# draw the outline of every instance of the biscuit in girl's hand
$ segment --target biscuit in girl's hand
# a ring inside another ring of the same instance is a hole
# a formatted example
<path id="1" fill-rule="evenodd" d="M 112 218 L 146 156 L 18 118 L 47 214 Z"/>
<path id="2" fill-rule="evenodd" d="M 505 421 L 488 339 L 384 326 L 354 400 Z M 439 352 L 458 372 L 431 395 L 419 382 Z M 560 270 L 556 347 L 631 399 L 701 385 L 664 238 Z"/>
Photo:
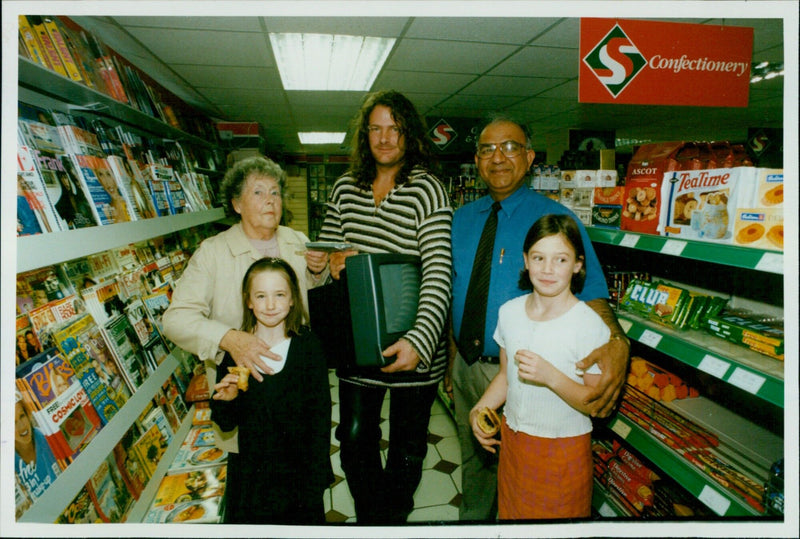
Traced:
<path id="1" fill-rule="evenodd" d="M 484 433 L 490 436 L 496 435 L 500 429 L 501 421 L 499 416 L 496 411 L 488 407 L 483 407 L 478 413 L 478 425 Z"/>
<path id="2" fill-rule="evenodd" d="M 228 367 L 229 374 L 230 372 L 238 375 L 237 385 L 238 389 L 243 391 L 247 391 L 248 387 L 248 382 L 250 371 L 248 367 L 235 366 L 237 367 Z"/>

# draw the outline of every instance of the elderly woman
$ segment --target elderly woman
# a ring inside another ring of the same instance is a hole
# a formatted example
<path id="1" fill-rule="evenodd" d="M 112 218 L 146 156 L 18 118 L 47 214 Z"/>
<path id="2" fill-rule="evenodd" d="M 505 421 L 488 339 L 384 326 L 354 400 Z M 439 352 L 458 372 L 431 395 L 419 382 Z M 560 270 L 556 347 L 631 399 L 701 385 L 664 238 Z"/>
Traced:
<path id="1" fill-rule="evenodd" d="M 280 359 L 269 350 L 274 343 L 265 342 L 251 333 L 241 331 L 243 306 L 241 289 L 243 276 L 252 262 L 265 257 L 282 258 L 290 264 L 298 276 L 303 300 L 307 302 L 307 290 L 325 281 L 328 276 L 326 253 L 305 251 L 306 235 L 280 224 L 282 212 L 282 195 L 287 177 L 279 165 L 264 157 L 254 157 L 237 162 L 226 174 L 220 190 L 227 216 L 238 218 L 238 222 L 225 231 L 203 241 L 189 261 L 175 289 L 170 306 L 163 315 L 164 330 L 167 337 L 181 348 L 194 354 L 206 364 L 210 387 L 214 386 L 216 367 L 227 350 L 237 365 L 247 367 L 258 382 L 264 380 L 261 373 L 272 374 L 269 359 Z M 218 434 L 218 444 L 225 449 L 235 450 L 235 439 Z"/>

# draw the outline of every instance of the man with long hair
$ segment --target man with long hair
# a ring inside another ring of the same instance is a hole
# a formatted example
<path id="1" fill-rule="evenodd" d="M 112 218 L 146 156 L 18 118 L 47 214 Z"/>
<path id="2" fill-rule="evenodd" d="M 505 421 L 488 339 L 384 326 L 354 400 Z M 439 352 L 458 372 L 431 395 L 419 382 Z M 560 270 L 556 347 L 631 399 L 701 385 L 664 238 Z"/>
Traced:
<path id="1" fill-rule="evenodd" d="M 413 496 L 421 478 L 422 463 L 427 451 L 427 430 L 432 404 L 446 368 L 444 331 L 448 313 L 451 272 L 450 232 L 452 212 L 446 190 L 430 171 L 430 155 L 425 127 L 411 102 L 397 91 L 384 91 L 368 95 L 355 119 L 351 170 L 334 183 L 319 240 L 348 242 L 354 250 L 331 254 L 330 273 L 337 280 L 345 265 L 345 258 L 353 254 L 390 252 L 421 256 L 422 273 L 417 316 L 413 328 L 381 353 L 392 362 L 383 368 L 338 368 L 340 419 L 335 435 L 340 442 L 341 462 L 355 506 L 358 523 L 404 523 L 414 507 Z M 387 389 L 390 395 L 389 443 L 385 469 L 381 459 L 381 409 Z"/>

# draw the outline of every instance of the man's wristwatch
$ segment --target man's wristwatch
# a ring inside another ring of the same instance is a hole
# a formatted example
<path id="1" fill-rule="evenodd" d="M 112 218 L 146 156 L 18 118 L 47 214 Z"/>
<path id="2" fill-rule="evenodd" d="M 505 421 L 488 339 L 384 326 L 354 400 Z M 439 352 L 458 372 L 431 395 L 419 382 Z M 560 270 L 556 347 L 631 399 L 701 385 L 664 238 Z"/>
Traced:
<path id="1" fill-rule="evenodd" d="M 623 333 L 613 333 L 609 338 L 609 342 L 613 340 L 620 340 L 626 343 L 629 348 L 631 347 L 631 342 L 629 338 Z"/>

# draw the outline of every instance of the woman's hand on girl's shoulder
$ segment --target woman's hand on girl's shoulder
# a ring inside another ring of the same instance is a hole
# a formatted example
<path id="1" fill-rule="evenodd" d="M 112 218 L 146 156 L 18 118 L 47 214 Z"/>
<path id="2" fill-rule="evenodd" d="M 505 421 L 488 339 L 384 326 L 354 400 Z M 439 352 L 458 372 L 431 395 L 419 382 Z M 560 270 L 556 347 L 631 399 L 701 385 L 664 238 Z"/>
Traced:
<path id="1" fill-rule="evenodd" d="M 233 373 L 229 373 L 218 382 L 214 387 L 214 391 L 212 398 L 216 400 L 230 401 L 236 398 L 239 392 L 237 384 L 238 380 L 238 375 Z"/>

